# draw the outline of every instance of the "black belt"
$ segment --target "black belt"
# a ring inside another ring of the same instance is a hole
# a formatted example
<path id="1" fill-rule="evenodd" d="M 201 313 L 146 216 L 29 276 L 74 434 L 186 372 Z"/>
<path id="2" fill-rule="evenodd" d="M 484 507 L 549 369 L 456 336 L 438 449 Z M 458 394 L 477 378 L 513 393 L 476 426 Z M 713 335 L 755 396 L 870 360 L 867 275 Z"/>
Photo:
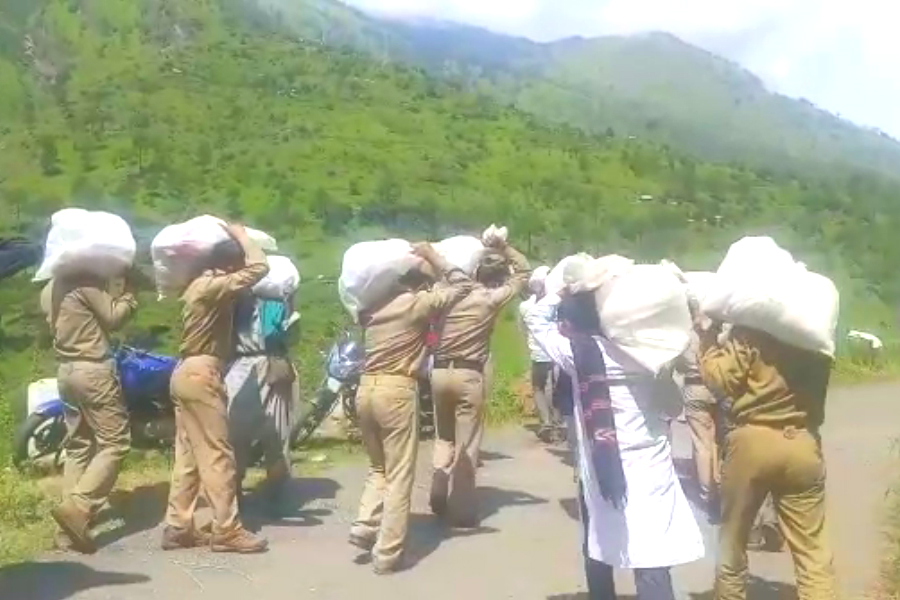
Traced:
<path id="1" fill-rule="evenodd" d="M 702 378 L 703 377 L 695 376 L 684 377 L 684 383 L 690 385 L 704 385 L 704 382 Z"/>
<path id="2" fill-rule="evenodd" d="M 433 368 L 438 369 L 463 369 L 475 371 L 482 374 L 484 369 L 484 364 L 479 361 L 469 360 L 435 360 L 434 363 Z"/>

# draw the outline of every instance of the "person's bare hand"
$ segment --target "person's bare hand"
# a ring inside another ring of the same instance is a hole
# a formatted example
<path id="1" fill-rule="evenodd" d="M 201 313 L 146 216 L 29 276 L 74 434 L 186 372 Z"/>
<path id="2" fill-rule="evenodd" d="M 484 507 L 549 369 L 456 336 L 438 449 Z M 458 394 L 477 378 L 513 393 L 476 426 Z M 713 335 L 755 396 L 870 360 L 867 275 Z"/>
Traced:
<path id="1" fill-rule="evenodd" d="M 433 265 L 438 259 L 438 253 L 430 243 L 424 242 L 413 244 L 412 249 L 413 253 Z"/>
<path id="2" fill-rule="evenodd" d="M 226 232 L 231 237 L 237 240 L 242 239 L 247 237 L 246 229 L 242 224 L 238 223 L 227 223 L 223 222 L 220 225 Z"/>
<path id="3" fill-rule="evenodd" d="M 492 248 L 496 250 L 501 251 L 505 250 L 507 246 L 507 241 L 503 239 L 499 236 L 494 235 L 489 237 L 486 246 Z"/>

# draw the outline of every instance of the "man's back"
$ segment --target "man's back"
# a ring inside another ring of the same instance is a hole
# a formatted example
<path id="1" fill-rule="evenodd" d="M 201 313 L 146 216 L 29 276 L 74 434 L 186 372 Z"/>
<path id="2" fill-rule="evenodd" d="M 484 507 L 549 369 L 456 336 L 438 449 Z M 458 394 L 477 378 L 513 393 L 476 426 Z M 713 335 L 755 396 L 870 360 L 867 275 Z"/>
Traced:
<path id="1" fill-rule="evenodd" d="M 484 363 L 488 358 L 491 335 L 497 318 L 505 303 L 505 297 L 498 297 L 496 291 L 477 284 L 470 293 L 454 305 L 445 316 L 441 328 L 441 339 L 435 354 L 436 360 L 463 360 Z"/>
<path id="2" fill-rule="evenodd" d="M 767 334 L 752 329 L 736 327 L 723 345 L 708 350 L 701 360 L 701 368 L 705 379 L 733 400 L 729 416 L 735 425 L 750 424 L 777 426 L 795 426 L 816 429 L 824 422 L 824 406 L 830 375 L 831 361 L 829 357 L 799 349 L 779 341 Z"/>

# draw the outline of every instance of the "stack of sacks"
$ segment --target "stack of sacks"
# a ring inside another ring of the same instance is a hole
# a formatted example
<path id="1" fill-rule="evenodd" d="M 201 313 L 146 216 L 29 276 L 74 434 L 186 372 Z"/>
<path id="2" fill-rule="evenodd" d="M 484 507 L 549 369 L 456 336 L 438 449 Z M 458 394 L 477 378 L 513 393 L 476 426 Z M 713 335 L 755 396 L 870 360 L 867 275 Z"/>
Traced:
<path id="1" fill-rule="evenodd" d="M 57 277 L 75 275 L 83 273 L 106 279 L 122 276 L 133 264 L 136 252 L 136 243 L 129 225 L 119 216 L 105 212 L 70 208 L 58 211 L 51 217 L 51 227 L 46 242 L 43 261 L 34 278 L 35 281 L 43 281 Z"/>
<path id="2" fill-rule="evenodd" d="M 788 344 L 799 348 L 833 357 L 835 352 L 835 335 L 839 311 L 839 294 L 833 282 L 828 278 L 808 270 L 804 264 L 794 260 L 790 253 L 780 247 L 770 237 L 746 237 L 733 244 L 707 287 L 700 306 L 703 313 L 717 320 L 762 331 Z"/>
<path id="3" fill-rule="evenodd" d="M 205 266 L 213 250 L 217 245 L 230 239 L 230 235 L 224 227 L 225 221 L 208 215 L 203 215 L 182 223 L 175 224 L 165 227 L 154 239 L 151 245 L 151 256 L 153 261 L 156 284 L 160 297 L 178 295 Z M 277 251 L 277 243 L 274 238 L 258 230 L 246 228 L 248 236 L 265 251 Z"/>

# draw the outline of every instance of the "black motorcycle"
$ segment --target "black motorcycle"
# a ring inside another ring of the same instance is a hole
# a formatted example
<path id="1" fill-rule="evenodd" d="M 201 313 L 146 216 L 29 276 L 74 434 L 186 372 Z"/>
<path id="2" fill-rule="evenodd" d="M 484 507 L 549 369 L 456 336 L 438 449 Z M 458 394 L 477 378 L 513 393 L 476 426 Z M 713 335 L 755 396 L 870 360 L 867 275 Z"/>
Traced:
<path id="1" fill-rule="evenodd" d="M 298 446 L 308 439 L 339 404 L 352 427 L 358 429 L 356 397 L 364 364 L 365 355 L 362 343 L 348 331 L 344 331 L 327 354 L 325 361 L 325 376 L 313 401 L 303 405 L 292 429 L 291 442 L 293 447 Z M 427 436 L 433 434 L 434 428 L 433 408 L 429 380 L 425 377 L 419 380 L 420 433 Z"/>

